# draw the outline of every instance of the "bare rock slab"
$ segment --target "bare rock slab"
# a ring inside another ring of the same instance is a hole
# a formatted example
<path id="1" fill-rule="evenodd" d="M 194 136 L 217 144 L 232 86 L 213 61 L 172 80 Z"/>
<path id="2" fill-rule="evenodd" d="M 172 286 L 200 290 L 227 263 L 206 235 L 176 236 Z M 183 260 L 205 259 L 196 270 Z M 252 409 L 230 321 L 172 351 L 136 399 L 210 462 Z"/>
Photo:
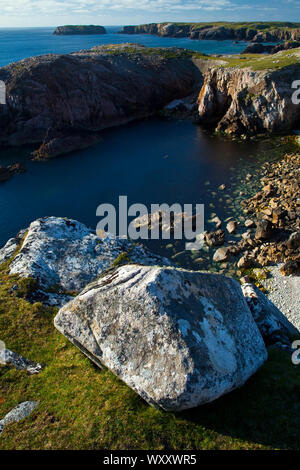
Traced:
<path id="1" fill-rule="evenodd" d="M 98 365 L 102 364 L 107 367 L 149 403 L 167 410 L 179 411 L 210 402 L 242 385 L 266 360 L 267 354 L 263 340 L 245 300 L 238 282 L 220 275 L 189 271 L 171 267 L 125 265 L 111 271 L 84 289 L 81 294 L 62 308 L 54 320 L 56 328 Z"/>
<path id="2" fill-rule="evenodd" d="M 13 409 L 1 420 L 0 421 L 0 435 L 1 435 L 6 425 L 7 425 L 14 422 L 18 422 L 30 415 L 38 405 L 38 402 L 32 401 L 28 401 L 21 403 L 18 405 Z"/>

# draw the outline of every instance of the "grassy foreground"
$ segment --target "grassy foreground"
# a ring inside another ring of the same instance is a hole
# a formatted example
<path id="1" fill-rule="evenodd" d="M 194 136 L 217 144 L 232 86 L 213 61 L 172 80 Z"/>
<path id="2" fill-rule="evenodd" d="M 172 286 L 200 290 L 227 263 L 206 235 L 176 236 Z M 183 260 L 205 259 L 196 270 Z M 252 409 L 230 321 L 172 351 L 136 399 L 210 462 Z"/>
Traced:
<path id="1" fill-rule="evenodd" d="M 249 380 L 244 387 L 210 404 L 183 413 L 168 413 L 152 408 L 108 370 L 96 368 L 87 358 L 54 328 L 52 321 L 57 309 L 45 307 L 39 303 L 31 304 L 24 299 L 31 284 L 7 274 L 8 267 L 7 263 L 0 266 L 0 338 L 5 341 L 6 347 L 46 366 L 39 375 L 29 376 L 26 372 L 16 370 L 7 366 L 0 366 L 0 419 L 20 402 L 27 400 L 39 400 L 39 405 L 32 415 L 20 422 L 7 426 L 0 438 L 0 449 L 166 449 L 300 449 L 300 368 L 292 364 L 288 354 L 271 350 L 269 359 L 256 375 Z M 16 283 L 21 286 L 19 290 L 10 290 Z"/>

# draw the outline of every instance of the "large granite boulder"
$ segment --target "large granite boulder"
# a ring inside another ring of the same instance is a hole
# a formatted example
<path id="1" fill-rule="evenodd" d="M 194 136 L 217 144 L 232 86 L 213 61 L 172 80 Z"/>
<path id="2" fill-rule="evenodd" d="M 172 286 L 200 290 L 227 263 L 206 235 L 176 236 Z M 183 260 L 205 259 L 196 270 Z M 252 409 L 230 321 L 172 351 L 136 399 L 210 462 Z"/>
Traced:
<path id="1" fill-rule="evenodd" d="M 265 345 L 245 300 L 238 282 L 220 275 L 189 271 L 171 267 L 124 265 L 109 272 L 83 290 L 79 295 L 60 310 L 55 319 L 55 326 L 62 333 L 97 365 L 105 365 L 149 403 L 167 410 L 179 411 L 210 402 L 240 386 L 263 364 L 267 357 Z"/>
<path id="2" fill-rule="evenodd" d="M 38 292 L 40 297 L 34 300 L 42 300 L 53 305 L 61 305 L 70 299 L 63 294 L 72 291 L 79 291 L 103 272 L 113 266 L 117 261 L 136 262 L 148 265 L 158 264 L 163 266 L 171 263 L 166 259 L 149 252 L 146 248 L 133 243 L 126 239 L 107 236 L 103 238 L 98 237 L 94 232 L 83 224 L 71 219 L 56 217 L 45 217 L 32 222 L 27 230 L 21 232 L 16 238 L 10 239 L 0 251 L 0 263 L 11 259 L 9 270 L 11 274 L 19 274 L 22 278 L 34 278 L 42 291 Z M 13 258 L 13 254 L 18 247 L 20 247 L 18 254 Z"/>

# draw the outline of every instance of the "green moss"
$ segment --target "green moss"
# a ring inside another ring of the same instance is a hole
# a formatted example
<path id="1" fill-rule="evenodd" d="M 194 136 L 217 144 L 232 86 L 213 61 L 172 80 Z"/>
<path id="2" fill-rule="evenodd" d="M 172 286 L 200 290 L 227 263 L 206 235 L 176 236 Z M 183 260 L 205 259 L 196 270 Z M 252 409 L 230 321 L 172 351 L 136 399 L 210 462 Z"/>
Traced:
<path id="1" fill-rule="evenodd" d="M 131 260 L 129 256 L 130 251 L 133 251 L 131 250 L 123 252 L 122 253 L 118 255 L 112 264 L 112 268 L 115 268 L 123 264 L 127 264 L 131 263 Z"/>

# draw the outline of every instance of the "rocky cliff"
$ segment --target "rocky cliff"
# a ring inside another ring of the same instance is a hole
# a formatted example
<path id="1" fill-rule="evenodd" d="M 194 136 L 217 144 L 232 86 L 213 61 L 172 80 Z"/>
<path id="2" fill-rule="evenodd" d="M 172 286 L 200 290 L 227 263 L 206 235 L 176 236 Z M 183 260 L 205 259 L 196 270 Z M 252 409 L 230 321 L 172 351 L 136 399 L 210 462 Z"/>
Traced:
<path id="1" fill-rule="evenodd" d="M 278 70 L 253 70 L 246 68 L 213 68 L 205 73 L 204 84 L 200 92 L 198 103 L 200 122 L 206 125 L 210 125 L 227 134 L 252 135 L 263 132 L 283 132 L 299 128 L 300 122 L 300 106 L 292 102 L 293 90 L 291 85 L 295 77 L 299 76 L 300 65 L 291 65 Z"/>
<path id="2" fill-rule="evenodd" d="M 123 34 L 153 34 L 161 36 L 174 37 L 190 37 L 191 39 L 220 40 L 232 39 L 233 40 L 243 40 L 255 42 L 268 42 L 286 40 L 300 40 L 300 23 L 259 23 L 255 24 L 251 23 L 229 23 L 225 24 L 215 23 L 156 23 L 133 26 L 124 26 L 122 30 Z"/>
<path id="3" fill-rule="evenodd" d="M 88 25 L 64 25 L 66 26 L 61 26 L 56 28 L 53 34 L 56 35 L 85 35 L 104 34 L 106 33 L 106 29 L 102 26 Z"/>
<path id="4" fill-rule="evenodd" d="M 202 124 L 214 127 L 229 134 L 254 134 L 258 132 L 289 132 L 299 125 L 300 106 L 292 103 L 292 83 L 299 74 L 299 49 L 284 51 L 263 58 L 250 56 L 212 57 L 177 48 L 151 49 L 136 45 L 124 45 L 96 47 L 67 55 L 48 55 L 26 59 L 0 69 L 0 79 L 6 84 L 6 104 L 0 106 L 0 146 L 14 146 L 36 143 L 38 149 L 33 153 L 36 159 L 49 158 L 94 144 L 100 140 L 100 130 L 156 114 L 169 105 L 167 112 L 170 113 L 176 100 L 179 115 L 185 116 L 185 109 L 191 110 Z M 194 111 L 199 92 L 199 117 Z M 187 102 L 181 100 L 188 97 Z"/>
<path id="5" fill-rule="evenodd" d="M 97 141 L 97 132 L 105 128 L 126 123 L 132 120 L 152 115 L 174 99 L 187 96 L 193 91 L 196 84 L 199 90 L 202 76 L 199 70 L 184 52 L 173 50 L 150 50 L 136 45 L 97 47 L 67 55 L 47 55 L 23 60 L 0 69 L 0 78 L 6 85 L 6 105 L 0 106 L 0 145 L 22 145 L 28 143 L 43 143 L 36 155 L 37 159 L 52 156 L 89 145 Z"/>

